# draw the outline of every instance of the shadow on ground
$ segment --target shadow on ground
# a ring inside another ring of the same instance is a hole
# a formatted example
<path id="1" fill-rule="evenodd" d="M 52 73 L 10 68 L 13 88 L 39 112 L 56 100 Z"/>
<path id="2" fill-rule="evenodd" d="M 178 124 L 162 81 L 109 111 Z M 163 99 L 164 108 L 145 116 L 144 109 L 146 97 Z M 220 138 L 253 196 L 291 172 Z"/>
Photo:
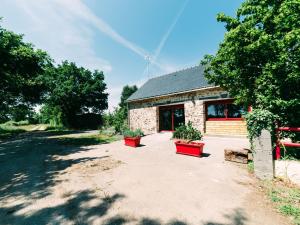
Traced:
<path id="1" fill-rule="evenodd" d="M 114 203 L 125 197 L 123 194 L 116 194 L 100 199 L 91 191 L 83 191 L 70 198 L 65 204 L 64 204 L 53 207 L 44 208 L 27 215 L 20 215 L 16 213 L 24 207 L 24 205 L 20 205 L 10 208 L 0 207 L 0 215 L 2 220 L 1 224 L 61 224 L 68 223 L 82 225 L 94 224 L 97 219 L 100 219 L 107 214 L 109 210 L 113 207 Z M 130 218 L 126 216 L 116 215 L 100 223 L 96 222 L 96 224 L 111 225 L 124 225 L 128 223 L 140 225 L 190 225 L 189 223 L 175 219 L 165 223 L 161 222 L 159 219 L 147 218 Z M 241 210 L 237 209 L 230 215 L 224 215 L 225 220 L 229 223 L 207 222 L 199 223 L 199 225 L 246 225 L 247 218 L 246 218 Z M 90 206 L 87 204 L 96 199 L 97 203 Z"/>
<path id="2" fill-rule="evenodd" d="M 51 188 L 59 182 L 56 178 L 62 171 L 71 166 L 86 161 L 92 160 L 95 158 L 89 158 L 69 159 L 63 160 L 58 156 L 65 156 L 69 154 L 91 150 L 87 147 L 71 146 L 62 145 L 56 138 L 48 138 L 54 133 L 42 132 L 37 132 L 23 135 L 16 139 L 11 139 L 5 142 L 0 142 L 0 166 L 1 170 L 0 183 L 0 224 L 62 224 L 66 223 L 75 224 L 90 224 L 106 215 L 112 208 L 116 202 L 121 200 L 127 196 L 117 193 L 111 196 L 102 197 L 93 190 L 87 190 L 76 193 L 73 193 L 66 197 L 64 202 L 54 206 L 39 208 L 34 208 L 34 202 L 46 197 L 51 194 Z M 173 220 L 163 224 L 159 219 L 151 218 L 131 218 L 121 215 L 117 215 L 107 219 L 101 224 L 108 225 L 121 225 L 129 222 L 140 225 L 189 225 L 188 223 L 178 220 Z M 238 209 L 229 215 L 224 215 L 225 219 L 229 223 L 206 222 L 198 223 L 204 225 L 244 225 L 247 220 L 242 211 Z M 16 201 L 14 206 L 7 206 L 5 202 L 10 198 Z M 31 199 L 31 201 L 18 201 L 23 198 Z"/>
<path id="3" fill-rule="evenodd" d="M 59 137 L 55 138 L 56 137 L 48 138 L 54 134 L 51 132 L 35 132 L 22 135 L 15 139 L 11 139 L 0 143 L 0 166 L 1 170 L 0 183 L 0 201 L 10 197 L 18 197 L 27 196 L 31 198 L 41 198 L 47 196 L 49 193 L 49 189 L 55 185 L 59 181 L 55 180 L 56 177 L 60 172 L 73 165 L 84 161 L 93 160 L 93 158 L 68 159 L 64 160 L 58 157 L 63 156 L 83 151 L 89 151 L 88 147 L 83 148 L 84 144 L 87 144 L 79 141 L 79 145 L 66 145 L 61 141 Z"/>
<path id="4" fill-rule="evenodd" d="M 89 224 L 91 219 L 95 218 L 96 215 L 99 219 L 100 218 L 105 215 L 115 202 L 125 197 L 120 194 L 116 194 L 112 196 L 108 196 L 104 198 L 100 198 L 91 191 L 83 191 L 70 198 L 63 204 L 53 207 L 43 208 L 32 213 L 25 215 L 20 215 L 16 212 L 27 206 L 23 205 L 19 205 L 9 208 L 4 207 L 0 207 L 1 224 L 61 224 L 69 222 L 76 224 Z M 92 205 L 88 205 L 94 200 L 98 201 Z"/>
<path id="5" fill-rule="evenodd" d="M 246 225 L 247 219 L 244 214 L 244 212 L 240 209 L 235 209 L 232 214 L 225 214 L 224 217 L 226 221 L 229 221 L 227 223 L 209 222 L 199 222 L 199 225 Z M 191 225 L 188 223 L 183 221 L 177 220 L 171 220 L 170 222 L 164 223 L 157 219 L 147 218 L 142 218 L 138 220 L 134 220 L 134 224 L 141 225 Z M 117 215 L 117 216 L 111 218 L 107 220 L 104 224 L 105 225 L 122 225 L 133 221 L 129 219 L 128 218 Z"/>

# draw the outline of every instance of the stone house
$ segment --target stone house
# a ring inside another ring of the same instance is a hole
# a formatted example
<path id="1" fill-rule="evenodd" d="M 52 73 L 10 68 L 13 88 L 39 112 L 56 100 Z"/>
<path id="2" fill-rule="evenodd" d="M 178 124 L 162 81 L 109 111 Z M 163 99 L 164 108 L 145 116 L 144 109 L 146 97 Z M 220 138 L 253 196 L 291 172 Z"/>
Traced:
<path id="1" fill-rule="evenodd" d="M 141 88 L 128 98 L 128 113 L 129 127 L 132 129 L 140 128 L 145 134 L 149 134 L 162 131 L 173 131 L 181 124 L 191 121 L 194 126 L 203 133 L 211 135 L 235 135 L 244 136 L 247 134 L 245 121 L 242 117 L 243 107 L 233 104 L 233 100 L 226 91 L 217 86 L 208 83 L 204 75 L 204 70 L 202 66 L 194 67 L 157 77 L 148 80 Z"/>

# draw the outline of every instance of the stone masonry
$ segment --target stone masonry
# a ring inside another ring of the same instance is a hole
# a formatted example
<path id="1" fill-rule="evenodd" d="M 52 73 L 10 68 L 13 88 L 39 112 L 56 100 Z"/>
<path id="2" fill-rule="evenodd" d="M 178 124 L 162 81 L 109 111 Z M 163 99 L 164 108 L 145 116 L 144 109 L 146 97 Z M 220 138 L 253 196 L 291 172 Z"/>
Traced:
<path id="1" fill-rule="evenodd" d="M 205 132 L 205 101 L 214 99 L 217 100 L 226 98 L 227 94 L 225 91 L 218 87 L 211 88 L 180 94 L 175 94 L 167 96 L 155 97 L 148 99 L 128 103 L 129 111 L 129 121 L 130 129 L 140 129 L 146 134 L 155 133 L 159 131 L 159 107 L 162 106 L 169 105 L 184 104 L 185 118 L 185 122 L 191 121 L 194 126 L 203 133 Z M 232 122 L 229 127 L 225 123 L 219 122 L 222 127 L 218 127 L 215 125 L 213 125 L 210 130 L 218 130 L 222 131 L 226 130 L 226 133 L 235 135 L 240 133 L 245 134 L 245 124 L 242 122 L 234 124 Z M 223 124 L 225 126 L 222 128 Z"/>
<path id="2" fill-rule="evenodd" d="M 254 139 L 254 153 L 253 157 L 254 165 L 254 171 L 256 176 L 261 179 L 265 179 L 270 180 L 274 178 L 274 161 L 272 152 L 272 146 L 271 135 L 269 131 L 265 130 L 264 129 L 261 133 L 260 137 Z"/>
<path id="3" fill-rule="evenodd" d="M 146 134 L 156 133 L 158 130 L 158 108 L 156 107 L 145 107 L 147 108 L 142 108 L 132 109 L 129 111 L 130 125 L 130 129 L 134 130 L 136 129 L 140 129 Z"/>
<path id="4" fill-rule="evenodd" d="M 214 98 L 218 99 L 221 95 L 225 93 L 221 88 L 215 87 L 213 88 L 191 92 L 183 94 L 175 94 L 170 96 L 158 97 L 140 101 L 129 103 L 129 119 L 130 129 L 135 129 L 139 128 L 146 134 L 155 133 L 159 131 L 159 106 L 174 104 L 184 104 L 185 115 L 185 119 L 186 123 L 190 120 L 196 128 L 202 132 L 204 131 L 205 119 L 205 112 L 203 101 L 205 99 L 209 99 Z"/>
<path id="5" fill-rule="evenodd" d="M 204 132 L 205 116 L 205 108 L 203 102 L 203 100 L 196 100 L 192 101 L 189 101 L 184 103 L 185 117 L 185 121 L 186 123 L 190 121 L 191 121 L 194 127 L 195 127 L 203 133 Z"/>

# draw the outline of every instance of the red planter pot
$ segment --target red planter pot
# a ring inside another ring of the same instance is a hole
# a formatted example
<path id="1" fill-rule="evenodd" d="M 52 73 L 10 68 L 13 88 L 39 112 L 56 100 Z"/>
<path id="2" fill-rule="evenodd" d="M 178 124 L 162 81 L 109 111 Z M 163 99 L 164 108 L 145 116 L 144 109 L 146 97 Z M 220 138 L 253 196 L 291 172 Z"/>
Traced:
<path id="1" fill-rule="evenodd" d="M 182 154 L 194 156 L 200 157 L 202 155 L 203 151 L 204 143 L 200 143 L 192 142 L 188 143 L 180 141 L 176 141 L 175 143 L 176 147 L 176 153 L 178 154 Z"/>
<path id="2" fill-rule="evenodd" d="M 136 147 L 140 145 L 140 141 L 141 137 L 124 137 L 125 145 L 127 146 Z"/>

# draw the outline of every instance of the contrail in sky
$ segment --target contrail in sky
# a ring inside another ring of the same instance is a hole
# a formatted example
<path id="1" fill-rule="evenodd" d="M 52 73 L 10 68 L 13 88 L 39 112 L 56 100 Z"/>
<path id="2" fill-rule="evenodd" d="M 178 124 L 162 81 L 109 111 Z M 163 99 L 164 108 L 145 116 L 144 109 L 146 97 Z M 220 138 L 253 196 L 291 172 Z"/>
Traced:
<path id="1" fill-rule="evenodd" d="M 186 0 L 181 8 L 177 14 L 169 28 L 163 36 L 157 48 L 153 57 L 153 59 L 155 62 L 158 56 L 159 56 L 161 51 L 165 44 L 169 36 L 173 30 L 181 16 L 189 0 Z"/>
<path id="2" fill-rule="evenodd" d="M 175 27 L 183 12 L 186 7 L 187 3 L 188 5 L 189 0 L 186 0 L 178 12 L 176 16 L 168 29 L 162 37 L 162 38 L 154 53 L 154 54 L 150 60 L 150 64 L 153 64 L 161 68 L 161 67 L 156 61 L 158 56 L 160 55 L 161 51 L 165 45 L 166 42 L 171 33 Z M 146 67 L 143 73 L 144 74 L 145 74 L 147 69 Z"/>
<path id="3" fill-rule="evenodd" d="M 94 14 L 83 2 L 82 0 L 55 0 L 57 4 L 61 4 L 63 7 L 82 18 L 94 26 L 103 33 L 105 34 L 118 43 L 130 50 L 134 52 L 138 55 L 144 59 L 150 56 L 150 63 L 158 67 L 163 70 L 166 70 L 165 66 L 157 62 L 157 59 L 167 40 L 169 36 L 173 30 L 181 16 L 189 0 L 185 0 L 184 4 L 182 6 L 168 29 L 162 38 L 153 55 L 149 54 L 149 52 L 134 43 L 130 41 L 120 34 L 115 30 L 107 23 L 99 17 Z M 145 74 L 146 69 L 145 69 L 143 74 Z"/>
<path id="4" fill-rule="evenodd" d="M 115 30 L 108 24 L 103 20 L 95 15 L 81 0 L 56 0 L 56 2 L 62 5 L 73 13 L 79 16 L 84 19 L 88 22 L 90 23 L 103 33 L 105 34 L 123 46 L 127 48 L 144 58 L 148 55 L 148 52 L 142 48 L 131 42 L 124 37 Z"/>

